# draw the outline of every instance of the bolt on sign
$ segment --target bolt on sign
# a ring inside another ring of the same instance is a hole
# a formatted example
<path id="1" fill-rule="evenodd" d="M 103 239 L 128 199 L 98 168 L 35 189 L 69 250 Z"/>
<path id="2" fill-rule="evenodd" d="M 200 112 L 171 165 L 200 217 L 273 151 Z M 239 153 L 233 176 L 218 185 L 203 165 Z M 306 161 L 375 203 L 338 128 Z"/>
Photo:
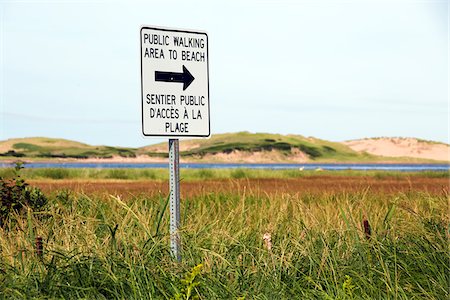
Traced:
<path id="1" fill-rule="evenodd" d="M 147 26 L 142 26 L 140 34 L 141 56 L 142 129 L 143 136 L 168 137 L 210 137 L 210 129 L 208 46 L 208 36 L 206 32 L 171 29 Z"/>

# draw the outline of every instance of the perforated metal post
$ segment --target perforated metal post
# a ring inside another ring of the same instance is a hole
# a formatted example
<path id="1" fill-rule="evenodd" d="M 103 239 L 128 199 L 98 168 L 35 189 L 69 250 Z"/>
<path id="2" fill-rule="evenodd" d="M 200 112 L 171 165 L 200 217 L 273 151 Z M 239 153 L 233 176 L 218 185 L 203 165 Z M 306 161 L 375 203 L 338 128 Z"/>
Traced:
<path id="1" fill-rule="evenodd" d="M 180 201 L 179 168 L 179 139 L 169 139 L 169 155 L 170 197 L 170 242 L 172 254 L 175 259 L 179 262 L 181 261 L 181 241 L 179 232 L 180 220 Z"/>

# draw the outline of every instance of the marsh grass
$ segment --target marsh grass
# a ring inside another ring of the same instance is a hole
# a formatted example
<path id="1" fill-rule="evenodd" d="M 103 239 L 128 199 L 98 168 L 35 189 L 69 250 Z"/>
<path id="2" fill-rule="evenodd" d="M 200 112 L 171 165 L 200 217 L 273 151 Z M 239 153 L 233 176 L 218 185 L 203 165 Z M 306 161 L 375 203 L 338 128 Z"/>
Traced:
<path id="1" fill-rule="evenodd" d="M 161 180 L 166 179 L 168 175 L 168 171 L 164 169 L 126 169 L 124 168 L 110 169 L 78 168 L 27 168 L 22 171 L 22 176 L 27 179 L 89 179 L 93 180 L 98 179 L 111 179 L 126 180 L 149 179 Z M 14 176 L 14 174 L 10 168 L 0 168 L 0 177 L 7 178 Z M 200 176 L 193 175 L 196 177 L 202 177 Z"/>
<path id="2" fill-rule="evenodd" d="M 315 176 L 330 176 L 335 177 L 346 176 L 371 177 L 379 179 L 384 179 L 388 178 L 399 179 L 417 176 L 431 178 L 450 178 L 450 171 L 399 172 L 395 171 L 360 171 L 356 170 L 326 171 L 290 169 L 280 170 L 235 168 L 237 169 L 187 169 L 181 169 L 181 177 L 185 180 L 218 179 L 267 178 L 277 178 L 281 179 L 292 178 L 299 178 Z M 168 169 L 150 169 L 130 168 L 108 169 L 80 168 L 25 168 L 22 172 L 23 177 L 29 179 L 106 179 L 133 180 L 144 180 L 148 179 L 159 180 L 167 180 L 168 176 Z M 7 178 L 14 175 L 10 168 L 0 168 L 0 177 Z"/>
<path id="3" fill-rule="evenodd" d="M 0 289 L 2 298 L 74 298 L 167 299 L 186 296 L 188 281 L 202 264 L 202 269 L 191 282 L 191 296 L 197 295 L 201 299 L 273 299 L 277 298 L 288 299 L 445 299 L 449 297 L 448 283 L 450 279 L 448 243 L 448 192 L 437 195 L 414 191 L 392 195 L 381 195 L 365 190 L 353 193 L 333 193 L 292 195 L 287 192 L 276 196 L 265 195 L 256 190 L 236 186 L 235 193 L 207 193 L 182 200 L 182 264 L 177 264 L 171 259 L 169 245 L 167 195 L 151 197 L 134 197 L 125 201 L 118 196 L 100 197 L 61 191 L 52 196 L 45 212 L 34 213 L 30 210 L 23 214 L 12 216 L 6 227 L 0 230 Z M 44 251 L 42 257 L 36 254 L 35 241 L 37 236 L 43 237 Z M 363 219 L 367 219 L 372 227 L 371 239 L 366 239 L 362 224 Z M 262 238 L 267 231 L 272 235 L 272 250 L 267 249 Z"/>

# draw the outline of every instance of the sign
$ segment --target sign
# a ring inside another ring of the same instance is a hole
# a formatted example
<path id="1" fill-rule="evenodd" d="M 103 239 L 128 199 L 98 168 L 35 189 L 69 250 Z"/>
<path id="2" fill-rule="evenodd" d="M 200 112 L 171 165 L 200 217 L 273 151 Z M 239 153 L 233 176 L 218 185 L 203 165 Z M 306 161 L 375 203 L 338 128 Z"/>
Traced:
<path id="1" fill-rule="evenodd" d="M 144 136 L 165 137 L 210 137 L 209 83 L 208 60 L 208 37 L 206 32 L 201 32 L 142 26 L 140 33 L 141 57 L 142 131 Z"/>

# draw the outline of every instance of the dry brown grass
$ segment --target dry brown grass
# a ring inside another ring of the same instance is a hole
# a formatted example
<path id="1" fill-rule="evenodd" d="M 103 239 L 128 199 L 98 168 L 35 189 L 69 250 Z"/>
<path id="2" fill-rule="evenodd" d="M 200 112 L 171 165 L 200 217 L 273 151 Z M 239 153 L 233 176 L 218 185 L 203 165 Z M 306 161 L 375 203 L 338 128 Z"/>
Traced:
<path id="1" fill-rule="evenodd" d="M 378 193 L 391 194 L 406 193 L 412 191 L 420 191 L 435 195 L 449 194 L 449 182 L 447 178 L 433 178 L 416 176 L 412 177 L 389 177 L 383 178 L 347 176 L 310 176 L 302 178 L 278 179 L 225 179 L 181 181 L 181 189 L 182 197 L 191 197 L 209 193 L 224 193 L 249 191 L 253 193 L 272 196 L 281 194 L 300 195 L 304 193 L 313 194 L 322 194 L 345 193 L 366 191 L 370 193 Z M 39 187 L 46 193 L 58 190 L 64 189 L 96 195 L 119 195 L 125 198 L 144 194 L 150 196 L 168 193 L 168 182 L 159 180 L 72 180 L 30 180 L 31 184 Z"/>

